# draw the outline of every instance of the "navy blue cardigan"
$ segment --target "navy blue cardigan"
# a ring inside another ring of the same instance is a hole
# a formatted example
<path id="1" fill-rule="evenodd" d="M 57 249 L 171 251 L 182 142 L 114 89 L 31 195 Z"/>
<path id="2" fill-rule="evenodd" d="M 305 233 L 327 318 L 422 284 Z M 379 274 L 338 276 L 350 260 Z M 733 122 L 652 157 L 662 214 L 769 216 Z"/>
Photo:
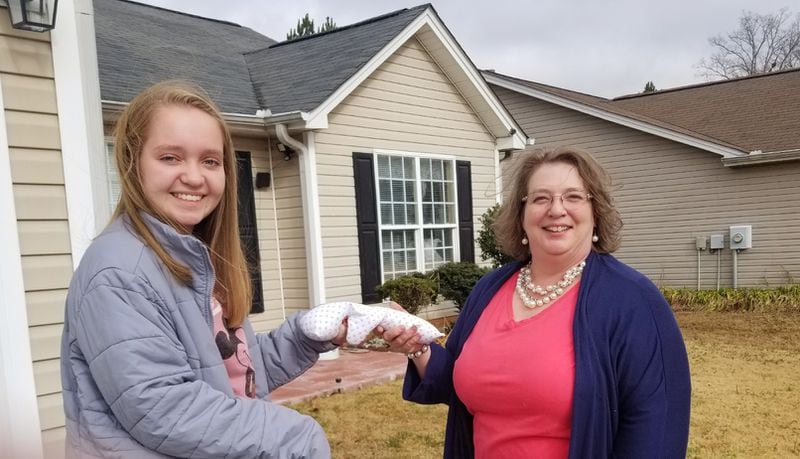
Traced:
<path id="1" fill-rule="evenodd" d="M 591 252 L 581 279 L 574 321 L 575 379 L 569 458 L 617 457 L 622 458 L 685 458 L 688 439 L 691 386 L 687 355 L 680 331 L 669 306 L 659 291 L 646 277 L 611 256 Z M 473 418 L 453 389 L 453 366 L 482 312 L 502 284 L 521 267 L 521 263 L 512 263 L 484 276 L 475 287 L 464 305 L 445 347 L 435 345 L 423 380 L 410 362 L 404 382 L 403 397 L 407 400 L 428 404 L 445 403 L 449 405 L 444 453 L 445 458 L 473 458 Z"/>

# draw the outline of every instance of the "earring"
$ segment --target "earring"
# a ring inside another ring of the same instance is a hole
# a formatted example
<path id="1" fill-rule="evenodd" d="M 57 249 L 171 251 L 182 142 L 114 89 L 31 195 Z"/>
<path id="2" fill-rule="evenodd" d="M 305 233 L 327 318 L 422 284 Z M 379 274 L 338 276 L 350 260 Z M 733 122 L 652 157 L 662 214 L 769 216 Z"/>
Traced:
<path id="1" fill-rule="evenodd" d="M 593 234 L 592 239 L 591 237 L 592 242 L 596 243 L 597 242 L 599 241 L 599 236 L 598 238 L 597 234 Z"/>
<path id="2" fill-rule="evenodd" d="M 529 241 L 528 241 L 527 237 L 523 237 L 521 241 L 522 245 L 528 245 Z"/>

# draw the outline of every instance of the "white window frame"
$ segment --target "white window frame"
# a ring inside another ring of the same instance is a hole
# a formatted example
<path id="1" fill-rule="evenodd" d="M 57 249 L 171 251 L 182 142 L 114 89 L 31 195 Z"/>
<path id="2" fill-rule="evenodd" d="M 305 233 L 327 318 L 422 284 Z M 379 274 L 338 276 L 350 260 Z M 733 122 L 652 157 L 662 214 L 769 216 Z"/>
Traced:
<path id="1" fill-rule="evenodd" d="M 429 229 L 448 229 L 452 231 L 452 238 L 453 262 L 460 262 L 460 243 L 458 229 L 459 216 L 458 211 L 458 183 L 456 163 L 457 157 L 450 155 L 388 150 L 373 150 L 373 157 L 375 200 L 377 208 L 378 224 L 378 252 L 381 281 L 386 281 L 383 259 L 384 250 L 383 241 L 383 230 L 415 230 L 416 267 L 415 271 L 425 273 L 425 263 L 424 230 Z M 378 167 L 378 156 L 390 156 L 405 158 L 413 158 L 416 175 L 415 181 L 416 205 L 416 218 L 418 223 L 409 225 L 384 225 L 381 211 L 380 186 L 380 179 Z M 433 159 L 449 162 L 452 166 L 454 198 L 453 202 L 454 218 L 453 223 L 430 225 L 423 224 L 422 181 L 420 163 L 420 159 Z"/>
<path id="2" fill-rule="evenodd" d="M 114 161 L 114 153 L 115 139 L 111 136 L 104 136 L 105 182 L 105 186 L 108 208 L 108 216 L 113 215 L 117 205 L 119 196 L 113 196 L 112 181 L 111 174 L 114 174 L 119 184 L 119 179 Z"/>

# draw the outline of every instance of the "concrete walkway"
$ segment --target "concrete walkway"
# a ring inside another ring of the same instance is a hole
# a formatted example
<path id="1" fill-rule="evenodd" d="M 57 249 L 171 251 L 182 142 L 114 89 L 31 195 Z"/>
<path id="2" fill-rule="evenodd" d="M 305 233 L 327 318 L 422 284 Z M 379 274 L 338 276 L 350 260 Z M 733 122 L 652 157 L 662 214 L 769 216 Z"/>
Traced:
<path id="1" fill-rule="evenodd" d="M 402 354 L 378 351 L 369 351 L 362 349 L 340 349 L 339 358 L 331 360 L 320 360 L 314 366 L 292 382 L 277 389 L 271 394 L 273 402 L 281 404 L 289 404 L 307 400 L 313 398 L 362 388 L 366 386 L 388 382 L 404 377 L 408 359 Z"/>

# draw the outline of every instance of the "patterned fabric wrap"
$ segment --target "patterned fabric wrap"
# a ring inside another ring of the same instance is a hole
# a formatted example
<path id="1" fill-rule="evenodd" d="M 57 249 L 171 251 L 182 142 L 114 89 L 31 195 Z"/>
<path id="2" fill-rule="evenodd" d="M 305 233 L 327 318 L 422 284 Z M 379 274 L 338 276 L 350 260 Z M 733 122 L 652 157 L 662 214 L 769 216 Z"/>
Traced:
<path id="1" fill-rule="evenodd" d="M 329 341 L 337 335 L 340 325 L 344 319 L 348 319 L 346 342 L 352 345 L 357 345 L 364 341 L 373 329 L 379 325 L 386 329 L 402 326 L 408 328 L 415 326 L 420 334 L 422 344 L 428 344 L 443 335 L 439 330 L 427 321 L 409 313 L 385 307 L 366 305 L 348 302 L 335 302 L 319 305 L 303 316 L 300 322 L 301 328 L 308 338 L 319 341 Z"/>

